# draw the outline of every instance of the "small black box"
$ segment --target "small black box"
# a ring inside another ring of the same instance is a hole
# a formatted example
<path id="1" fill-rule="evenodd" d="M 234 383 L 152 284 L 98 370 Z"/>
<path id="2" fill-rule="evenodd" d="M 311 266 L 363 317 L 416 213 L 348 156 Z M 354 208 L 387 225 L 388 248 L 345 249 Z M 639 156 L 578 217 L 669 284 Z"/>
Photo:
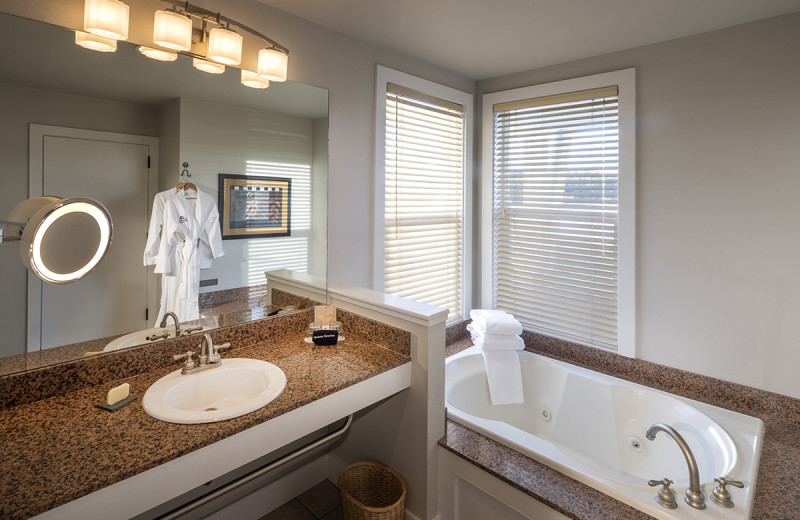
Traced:
<path id="1" fill-rule="evenodd" d="M 339 335 L 338 331 L 334 330 L 317 330 L 312 333 L 312 340 L 314 344 L 319 345 L 333 345 L 337 344 Z"/>

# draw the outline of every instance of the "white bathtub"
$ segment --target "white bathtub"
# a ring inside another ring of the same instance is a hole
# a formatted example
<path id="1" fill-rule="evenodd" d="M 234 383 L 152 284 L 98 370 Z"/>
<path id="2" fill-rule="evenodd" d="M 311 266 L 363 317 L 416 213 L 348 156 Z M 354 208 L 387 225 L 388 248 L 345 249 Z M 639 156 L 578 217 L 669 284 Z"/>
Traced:
<path id="1" fill-rule="evenodd" d="M 761 420 L 666 393 L 523 351 L 519 353 L 523 374 L 525 403 L 521 404 L 493 406 L 490 401 L 482 355 L 473 347 L 447 359 L 445 400 L 449 417 L 650 515 L 665 519 L 745 519 L 750 517 L 764 426 Z M 656 422 L 666 423 L 676 429 L 688 443 L 696 458 L 707 507 L 703 510 L 693 509 L 682 500 L 690 479 L 687 464 L 676 442 L 662 431 L 653 442 L 646 439 L 645 431 Z M 676 481 L 673 487 L 678 497 L 678 509 L 668 510 L 655 503 L 656 489 L 647 485 L 648 480 L 666 478 Z M 726 510 L 712 502 L 710 497 L 715 485 L 713 477 L 744 481 L 745 489 L 729 487 L 735 506 Z"/>

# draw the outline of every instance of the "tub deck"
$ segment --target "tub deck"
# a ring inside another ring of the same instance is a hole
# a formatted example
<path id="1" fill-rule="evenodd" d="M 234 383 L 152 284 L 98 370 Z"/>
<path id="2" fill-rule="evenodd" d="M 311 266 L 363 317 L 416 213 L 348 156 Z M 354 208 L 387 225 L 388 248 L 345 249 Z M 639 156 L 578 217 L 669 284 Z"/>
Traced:
<path id="1" fill-rule="evenodd" d="M 524 336 L 529 351 L 609 375 L 759 418 L 764 422 L 764 436 L 751 519 L 758 520 L 796 520 L 800 499 L 800 400 L 695 374 L 578 345 L 525 331 Z M 440 446 L 557 511 L 575 520 L 648 519 L 652 517 L 486 437 L 448 418 L 446 434 L 439 442 Z M 447 348 L 447 357 L 472 346 L 469 336 L 449 337 Z"/>

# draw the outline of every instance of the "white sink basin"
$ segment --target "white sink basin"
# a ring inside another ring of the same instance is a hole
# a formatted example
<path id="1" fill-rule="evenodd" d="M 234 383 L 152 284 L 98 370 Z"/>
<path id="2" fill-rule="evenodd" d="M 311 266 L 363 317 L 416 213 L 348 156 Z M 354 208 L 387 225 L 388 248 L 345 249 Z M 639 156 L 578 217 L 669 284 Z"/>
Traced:
<path id="1" fill-rule="evenodd" d="M 145 393 L 142 403 L 144 410 L 154 418 L 171 423 L 190 424 L 215 422 L 229 419 L 244 415 L 264 406 L 276 398 L 285 389 L 286 377 L 282 370 L 273 364 L 259 360 L 240 358 L 223 359 L 220 366 L 191 374 L 181 374 L 181 370 L 174 371 L 155 382 Z"/>
<path id="2" fill-rule="evenodd" d="M 159 327 L 141 330 L 127 334 L 116 339 L 105 346 L 103 350 L 105 352 L 118 350 L 151 343 L 158 340 L 148 340 L 147 337 L 155 335 L 161 335 L 166 332 L 170 335 L 165 339 L 173 339 L 175 336 L 175 330 L 174 326 L 169 326 L 165 328 Z M 190 335 L 201 334 L 209 329 L 209 327 L 204 327 L 200 330 L 191 331 Z M 182 336 L 186 335 L 182 330 Z"/>

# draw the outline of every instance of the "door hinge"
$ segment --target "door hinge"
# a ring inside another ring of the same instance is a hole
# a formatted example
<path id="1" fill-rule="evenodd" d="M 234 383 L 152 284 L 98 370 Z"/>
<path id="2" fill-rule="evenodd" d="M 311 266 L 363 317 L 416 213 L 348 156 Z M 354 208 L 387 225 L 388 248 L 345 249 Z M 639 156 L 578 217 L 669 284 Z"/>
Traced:
<path id="1" fill-rule="evenodd" d="M 145 311 L 145 320 L 148 321 L 149 319 L 149 308 L 146 308 Z"/>
<path id="2" fill-rule="evenodd" d="M 151 166 L 151 158 L 148 154 L 147 163 L 147 168 L 149 169 Z"/>

